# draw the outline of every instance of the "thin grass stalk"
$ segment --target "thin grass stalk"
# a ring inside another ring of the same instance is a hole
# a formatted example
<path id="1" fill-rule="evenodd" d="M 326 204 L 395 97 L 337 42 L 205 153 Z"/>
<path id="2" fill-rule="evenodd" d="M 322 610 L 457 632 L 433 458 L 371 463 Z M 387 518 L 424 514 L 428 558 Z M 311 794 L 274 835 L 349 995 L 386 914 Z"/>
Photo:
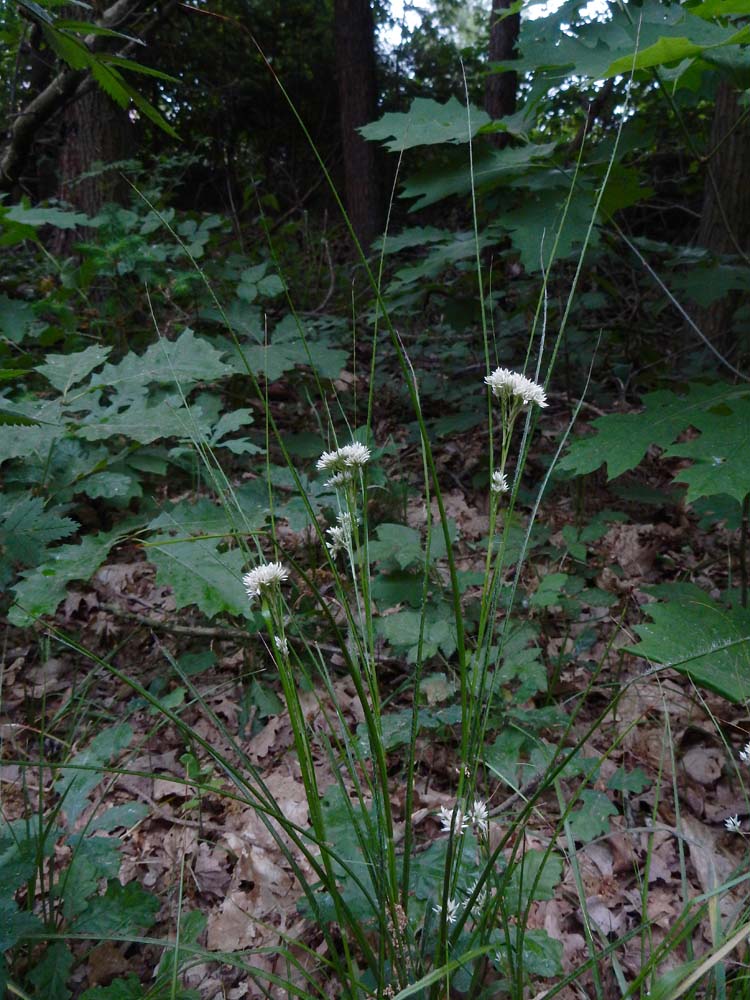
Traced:
<path id="1" fill-rule="evenodd" d="M 272 972 L 252 966 L 231 952 L 210 951 L 184 940 L 180 945 L 181 952 L 193 957 L 193 965 L 219 964 L 240 970 L 252 977 L 254 982 L 265 980 L 288 995 L 298 997 L 302 1000 L 310 1000 L 310 993 Z M 310 974 L 297 960 L 291 950 L 280 950 L 274 947 L 262 946 L 251 951 L 258 956 L 281 956 L 293 965 L 308 982 L 313 990 L 317 990 L 323 1000 L 327 1000 L 328 994 L 322 991 Z M 142 949 L 153 948 L 165 951 L 173 948 L 174 941 L 143 935 L 114 935 L 107 936 L 107 941 L 138 946 Z M 77 942 L 90 942 L 91 938 L 89 934 L 57 933 L 53 934 L 29 934 L 29 941 L 42 943 L 50 941 Z M 295 938 L 289 942 L 291 948 L 300 949 L 323 965 L 327 965 L 325 958 Z M 355 985 L 360 989 L 365 989 L 365 984 L 358 980 Z"/>
<path id="2" fill-rule="evenodd" d="M 420 697 L 423 661 L 424 638 L 429 587 L 431 546 L 432 542 L 432 522 L 430 486 L 425 451 L 421 449 L 425 490 L 426 515 L 425 557 L 420 605 L 421 609 L 417 642 L 417 651 L 413 687 L 413 703 L 406 769 L 405 830 L 402 872 L 401 903 L 404 912 L 408 917 L 410 875 L 413 838 L 412 820 L 416 771 L 416 749 L 419 727 Z"/>
<path id="3" fill-rule="evenodd" d="M 426 427 L 419 400 L 408 377 L 409 366 L 380 290 L 328 170 L 309 132 L 285 88 L 254 37 L 253 43 L 302 131 L 323 174 L 352 240 L 385 323 L 407 386 L 413 411 L 416 417 L 421 437 L 426 452 L 445 540 L 453 596 L 453 609 L 457 632 L 457 649 L 460 667 L 463 672 L 466 661 L 464 631 L 456 569 L 444 506 Z"/>
<path id="4" fill-rule="evenodd" d="M 314 861 L 315 857 L 305 846 L 300 836 L 306 840 L 310 834 L 286 819 L 279 809 L 275 799 L 270 794 L 254 768 L 240 750 L 217 716 L 212 712 L 201 698 L 201 702 L 209 717 L 239 753 L 242 762 L 260 786 L 270 805 L 262 802 L 254 803 L 253 807 L 258 811 L 262 820 L 289 862 L 310 903 L 311 908 L 318 918 L 324 933 L 327 937 L 324 923 L 321 919 L 315 895 L 308 889 L 306 881 L 300 872 L 296 863 L 283 841 L 277 835 L 272 825 L 265 820 L 265 811 L 279 823 L 311 865 L 323 884 L 328 887 L 338 914 L 337 918 L 342 926 L 348 926 L 350 916 L 336 888 L 336 879 L 331 866 L 333 862 L 340 864 L 342 868 L 363 893 L 368 896 L 367 888 L 354 871 L 340 857 L 325 839 L 325 827 L 320 810 L 319 795 L 308 805 L 314 825 L 317 816 L 318 828 L 312 842 L 319 848 L 323 862 L 323 869 Z M 348 961 L 352 958 L 348 949 L 348 941 L 344 941 L 345 955 Z M 301 722 L 302 741 L 306 741 L 304 717 Z M 355 927 L 354 936 L 360 948 L 362 941 Z M 294 692 L 294 701 L 298 701 L 292 676 L 291 681 Z M 317 777 L 312 766 L 313 780 L 317 789 Z M 214 758 L 220 763 L 224 760 L 220 755 L 214 754 Z M 323 828 L 323 840 L 318 831 Z M 292 708 L 293 702 L 289 701 L 288 708 Z M 187 679 L 183 677 L 184 681 L 192 687 Z M 307 772 L 303 770 L 303 781 Z M 244 787 L 245 783 L 241 782 L 239 787 Z M 305 754 L 309 756 L 309 750 L 305 750 Z M 367 958 L 367 949 L 363 952 Z M 308 772 L 311 765 L 306 765 Z M 335 941 L 333 951 L 335 954 Z"/>
<path id="5" fill-rule="evenodd" d="M 265 800 L 208 741 L 185 725 L 178 715 L 165 706 L 143 686 L 114 666 L 105 662 L 57 629 L 52 633 L 62 643 L 107 669 L 115 677 L 152 705 L 182 731 L 186 731 L 221 768 L 233 784 L 247 791 L 256 800 L 252 804 L 292 868 L 314 912 L 319 913 L 316 898 L 300 872 L 293 856 L 270 822 L 269 816 L 279 823 L 324 885 L 335 887 L 335 880 L 331 867 L 332 859 L 342 866 L 349 877 L 358 882 L 357 876 L 335 852 L 329 848 L 321 852 L 322 865 L 315 853 L 305 844 L 310 834 L 287 819 L 253 767 L 243 754 L 243 763 L 264 795 Z M 348 927 L 369 964 L 373 964 L 369 945 L 357 922 L 349 916 L 338 893 L 334 891 L 332 895 L 342 925 Z M 221 723 L 213 713 L 209 713 L 215 723 Z M 335 941 L 329 940 L 335 955 Z M 328 936 L 322 920 L 321 929 Z M 228 736 L 224 727 L 224 735 Z"/>
<path id="6" fill-rule="evenodd" d="M 581 913 L 584 936 L 592 963 L 591 967 L 597 999 L 604 1000 L 604 993 L 599 964 L 595 959 L 596 947 L 586 906 L 586 893 L 578 861 L 574 838 L 570 826 L 569 814 L 575 798 L 569 803 L 565 802 L 559 780 L 555 779 L 554 786 L 562 816 L 563 827 L 568 846 L 568 853 L 581 908 Z"/>
<path id="7" fill-rule="evenodd" d="M 183 853 L 180 864 L 180 873 L 178 883 L 178 891 L 176 911 L 176 919 L 175 936 L 173 948 L 173 957 L 170 990 L 170 994 L 171 1000 L 176 1000 L 178 990 L 180 969 L 180 965 L 179 961 L 180 955 L 181 932 L 182 926 L 182 906 L 184 883 L 184 873 L 185 869 L 186 855 Z"/>

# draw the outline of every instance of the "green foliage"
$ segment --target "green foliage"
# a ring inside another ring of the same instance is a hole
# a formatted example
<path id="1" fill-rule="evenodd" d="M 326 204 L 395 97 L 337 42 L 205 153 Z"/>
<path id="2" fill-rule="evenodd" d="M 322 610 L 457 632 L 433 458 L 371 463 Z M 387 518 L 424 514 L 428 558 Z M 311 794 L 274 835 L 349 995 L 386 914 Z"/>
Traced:
<path id="1" fill-rule="evenodd" d="M 33 565 L 38 552 L 52 543 L 75 533 L 78 526 L 71 518 L 61 516 L 53 510 L 44 510 L 44 502 L 41 498 L 23 494 L 16 496 L 0 496 L 0 541 L 6 556 L 11 562 L 26 566 Z"/>
<path id="2" fill-rule="evenodd" d="M 72 762 L 76 767 L 63 773 L 57 781 L 55 787 L 67 820 L 68 827 L 72 829 L 87 803 L 89 795 L 99 782 L 101 765 L 111 760 L 129 745 L 133 736 L 132 728 L 127 724 L 122 724 L 113 728 L 105 730 L 93 739 L 87 748 L 79 753 Z"/>
<path id="3" fill-rule="evenodd" d="M 750 696 L 750 613 L 744 608 L 727 609 L 719 605 L 697 587 L 689 584 L 654 586 L 653 593 L 667 600 L 662 603 L 649 604 L 645 610 L 652 622 L 635 626 L 641 641 L 630 650 L 637 655 L 684 673 L 696 684 L 714 691 L 733 702 L 745 702 Z"/>
<path id="4" fill-rule="evenodd" d="M 107 557 L 113 546 L 149 521 L 155 534 L 152 551 L 161 577 L 175 568 L 173 584 L 179 607 L 195 603 L 205 614 L 250 617 L 239 577 L 246 555 L 216 538 L 181 543 L 172 536 L 178 522 L 173 511 L 169 534 L 145 501 L 144 516 L 122 520 L 122 511 L 153 491 L 154 484 L 191 472 L 196 446 L 240 457 L 263 452 L 263 431 L 253 429 L 254 409 L 229 406 L 220 388 L 253 372 L 275 379 L 302 366 L 324 379 L 337 377 L 349 354 L 335 345 L 336 325 L 319 316 L 302 325 L 290 316 L 277 322 L 271 343 L 265 342 L 261 305 L 283 292 L 283 284 L 266 261 L 248 268 L 233 258 L 222 268 L 235 297 L 228 318 L 244 343 L 240 348 L 213 331 L 221 316 L 207 308 L 201 321 L 213 335 L 210 339 L 187 327 L 171 339 L 161 338 L 142 349 L 114 353 L 111 345 L 95 344 L 75 349 L 80 340 L 73 334 L 65 340 L 63 352 L 46 353 L 27 382 L 6 388 L 2 404 L 3 419 L 15 426 L 3 436 L 0 455 L 8 488 L 0 506 L 0 541 L 5 553 L 2 584 L 14 585 L 15 606 L 9 613 L 14 624 L 28 624 L 33 618 L 54 612 L 70 581 L 88 579 Z M 182 250 L 172 239 L 159 245 L 152 235 L 159 222 L 153 212 L 113 209 L 98 221 L 101 242 L 87 246 L 82 275 L 90 268 L 121 283 L 134 273 L 156 284 L 171 283 L 170 268 L 176 263 L 187 264 Z M 238 508 L 233 520 L 224 512 L 198 526 L 194 512 L 176 512 L 189 519 L 179 531 L 187 537 L 208 533 L 236 536 L 264 525 L 268 505 L 242 488 L 236 492 Z M 14 344 L 47 334 L 32 304 L 6 297 L 0 303 L 4 322 Z M 55 209 L 15 208 L 3 209 L 5 226 L 20 226 L 24 237 L 41 225 L 74 226 L 91 220 Z M 218 218 L 178 219 L 171 212 L 171 222 L 195 258 L 224 226 Z M 110 507 L 118 522 L 114 528 L 59 545 L 80 531 L 76 510 L 84 497 Z M 288 515 L 295 524 L 307 514 L 297 498 L 292 497 Z M 234 580 L 223 575 L 229 563 L 234 569 Z M 213 505 L 206 499 L 200 517 Z"/>
<path id="5" fill-rule="evenodd" d="M 413 101 L 409 112 L 402 114 L 387 113 L 377 122 L 363 127 L 359 130 L 366 139 L 373 141 L 382 141 L 390 152 L 401 151 L 418 146 L 451 143 L 464 144 L 489 122 L 489 116 L 477 107 L 465 108 L 453 97 L 444 106 L 433 100 L 418 98 Z"/>
<path id="6" fill-rule="evenodd" d="M 557 854 L 539 850 L 529 850 L 512 866 L 505 892 L 505 903 L 510 913 L 517 914 L 525 912 L 533 901 L 553 899 L 554 890 L 562 878 L 562 859 Z"/>
<path id="7" fill-rule="evenodd" d="M 118 977 L 105 987 L 97 986 L 86 990 L 82 995 L 82 1000 L 144 1000 L 143 988 L 138 977 L 131 973 L 125 978 Z"/>
<path id="8" fill-rule="evenodd" d="M 741 502 L 750 490 L 746 436 L 743 432 L 750 402 L 747 392 L 742 386 L 732 386 L 721 383 L 690 383 L 683 394 L 662 390 L 645 395 L 641 413 L 614 414 L 597 418 L 592 423 L 597 432 L 595 436 L 576 440 L 558 466 L 562 470 L 585 475 L 606 462 L 610 479 L 638 465 L 652 444 L 664 449 L 666 456 L 685 456 L 695 460 L 693 467 L 676 474 L 675 480 L 689 483 L 688 500 L 725 493 Z M 696 440 L 673 443 L 690 426 L 702 433 Z"/>
<path id="9" fill-rule="evenodd" d="M 95 535 L 88 535 L 78 544 L 59 546 L 39 553 L 43 561 L 34 568 L 22 572 L 20 581 L 14 587 L 15 602 L 8 615 L 8 621 L 19 626 L 29 625 L 38 617 L 53 613 L 63 598 L 68 584 L 73 581 L 89 579 L 106 558 L 110 550 L 122 537 L 120 531 L 116 529 L 108 533 L 101 532 Z"/>
<path id="10" fill-rule="evenodd" d="M 73 995 L 66 985 L 73 967 L 74 959 L 69 946 L 65 942 L 59 941 L 51 943 L 45 951 L 43 956 L 29 973 L 29 980 L 36 990 L 38 995 L 53 1000 L 68 1000 Z"/>
<path id="11" fill-rule="evenodd" d="M 99 86 L 118 104 L 124 108 L 132 102 L 135 107 L 168 135 L 177 139 L 177 134 L 155 107 L 125 80 L 119 69 L 156 76 L 175 83 L 179 81 L 159 71 L 150 69 L 130 59 L 93 51 L 85 42 L 85 36 L 93 34 L 122 39 L 132 42 L 136 40 L 117 31 L 93 24 L 60 18 L 32 0 L 17 0 L 28 18 L 39 26 L 50 47 L 60 59 L 72 69 L 78 71 L 88 71 Z"/>
<path id="12" fill-rule="evenodd" d="M 195 604 L 208 618 L 223 613 L 254 620 L 241 580 L 245 557 L 240 549 L 227 550 L 222 540 L 216 538 L 190 539 L 183 541 L 168 539 L 161 545 L 158 537 L 149 544 L 149 559 L 157 566 L 157 580 L 171 586 L 177 609 Z M 224 529 L 227 534 L 232 530 L 224 522 Z"/>
<path id="13" fill-rule="evenodd" d="M 322 221 L 330 207 L 316 189 L 299 183 L 296 133 L 261 81 L 268 68 L 248 60 L 243 29 L 273 22 L 277 40 L 266 54 L 289 91 L 306 94 L 302 117 L 331 133 L 330 4 L 223 5 L 196 47 L 181 22 L 164 61 L 178 60 L 175 77 L 153 72 L 171 122 L 211 138 L 196 154 L 128 167 L 158 213 L 145 202 L 106 208 L 95 219 L 54 207 L 0 206 L 1 243 L 13 251 L 11 276 L 0 298 L 0 443 L 5 492 L 0 502 L 3 589 L 11 594 L 14 627 L 54 613 L 70 581 L 88 581 L 118 543 L 140 550 L 178 611 L 231 619 L 249 632 L 264 630 L 278 675 L 253 676 L 243 692 L 240 728 L 286 712 L 312 823 L 304 834 L 271 808 L 268 830 L 291 863 L 301 842 L 319 879 L 302 905 L 318 924 L 334 989 L 376 995 L 384 985 L 444 977 L 448 991 L 476 997 L 489 977 L 468 955 L 483 948 L 497 971 L 498 994 L 538 994 L 530 977 L 562 976 L 561 943 L 526 925 L 534 901 L 553 899 L 563 875 L 563 861 L 554 851 L 522 850 L 553 770 L 562 783 L 597 774 L 597 764 L 569 748 L 580 703 L 563 670 L 585 683 L 610 660 L 599 608 L 629 615 L 634 604 L 603 590 L 597 549 L 610 524 L 626 516 L 606 509 L 588 521 L 586 489 L 570 480 L 607 464 L 610 480 L 636 467 L 654 444 L 680 464 L 675 480 L 708 523 L 750 493 L 746 428 L 750 420 L 745 387 L 706 382 L 698 354 L 685 361 L 684 381 L 645 394 L 642 412 L 600 416 L 593 434 L 576 441 L 548 481 L 545 473 L 567 419 L 562 410 L 587 387 L 596 408 L 611 409 L 616 390 L 625 400 L 681 376 L 664 346 L 678 329 L 644 276 L 633 273 L 617 240 L 621 229 L 663 264 L 667 287 L 703 307 L 748 285 L 744 260 L 715 260 L 676 242 L 671 212 L 695 221 L 704 153 L 674 139 L 674 122 L 706 135 L 719 69 L 729 67 L 743 82 L 747 30 L 738 3 L 611 5 L 595 19 L 572 1 L 544 17 L 522 19 L 518 111 L 499 123 L 438 87 L 425 98 L 427 73 L 361 133 L 402 156 L 410 212 L 432 211 L 386 239 L 382 293 L 397 317 L 399 362 L 412 364 L 423 410 L 403 420 L 411 455 L 421 455 L 431 477 L 430 499 L 449 474 L 465 493 L 471 481 L 483 506 L 489 452 L 480 377 L 490 361 L 530 371 L 540 347 L 541 372 L 556 357 L 549 387 L 554 419 L 540 449 L 513 437 L 513 497 L 504 498 L 493 537 L 471 541 L 449 519 L 432 525 L 431 547 L 397 510 L 420 458 L 393 484 L 397 446 L 387 468 L 367 470 L 367 494 L 346 492 L 363 531 L 347 560 L 328 561 L 320 536 L 343 506 L 342 497 L 310 470 L 335 431 L 360 427 L 368 361 L 361 330 L 382 329 L 382 305 L 351 283 L 328 253 L 338 234 Z M 127 936 L 154 925 L 158 901 L 135 883 L 118 883 L 119 838 L 110 834 L 146 815 L 130 803 L 105 811 L 80 829 L 101 775 L 130 742 L 128 726 L 105 730 L 55 774 L 53 813 L 0 829 L 3 941 L 21 975 L 31 948 L 37 960 L 26 981 L 41 995 L 68 997 L 73 948 L 44 934 Z M 632 650 L 738 701 L 748 697 L 748 616 L 684 587 L 659 591 Z M 181 762 L 190 784 L 227 773 L 255 807 L 255 773 L 221 756 L 237 734 L 212 717 L 222 738 L 201 743 L 184 720 L 201 709 L 216 655 L 205 649 L 175 654 L 180 674 L 148 678 L 148 705 L 135 682 L 137 708 L 151 726 L 171 709 L 170 724 L 186 736 Z M 422 772 L 447 759 L 445 787 L 467 815 L 476 792 L 521 792 L 487 838 L 474 820 L 451 838 L 438 828 L 446 817 L 424 817 L 424 827 L 393 819 L 394 783 L 415 800 Z M 180 948 L 167 949 L 147 990 L 132 976 L 84 992 L 85 1000 L 188 996 L 174 972 L 197 960 L 193 950 L 205 925 L 199 912 L 180 915 Z M 91 71 L 121 101 L 123 61 L 80 56 L 81 21 L 45 19 L 60 57 Z M 585 785 L 574 792 L 568 832 L 584 844 L 608 833 L 618 811 L 608 793 Z M 391 356 L 373 336 L 373 391 L 382 428 L 400 441 L 403 396 Z M 267 557 L 293 563 L 289 589 L 250 606 L 241 580 L 243 570 Z M 426 27 L 412 62 L 446 81 L 456 69 L 454 41 Z M 356 727 L 334 698 L 319 697 L 330 726 L 313 724 L 299 693 L 335 692 L 342 672 L 354 683 L 362 714 Z M 597 79 L 635 69 L 632 81 L 614 79 L 610 101 L 582 125 Z M 81 240 L 63 261 L 28 247 L 43 247 L 48 226 Z M 649 779 L 640 771 L 618 771 L 607 784 L 615 797 L 641 793 Z M 539 484 L 558 491 L 550 526 L 529 523 Z M 207 88 L 205 65 L 241 63 L 242 81 Z M 477 102 L 484 84 L 466 21 L 469 100 Z M 44 921 L 33 906 L 42 867 L 63 856 L 46 887 Z M 336 782 L 320 794 L 316 768 L 325 756 Z M 471 913 L 466 902 L 484 877 L 488 896 Z M 678 197 L 667 192 L 675 157 L 683 174 Z M 569 303 L 573 274 L 580 263 L 580 295 Z M 299 26 L 308 29 L 306 52 L 293 42 Z M 589 385 L 592 343 L 604 331 Z M 232 222 L 213 208 L 228 196 Z M 669 85 L 669 106 L 657 104 L 661 83 Z M 342 649 L 329 655 L 329 643 L 343 635 Z M 353 327 L 356 358 L 344 346 Z"/>
<path id="14" fill-rule="evenodd" d="M 0 205 L 0 246 L 12 246 L 28 239 L 35 240 L 39 238 L 37 230 L 48 225 L 57 229 L 70 230 L 80 226 L 96 226 L 96 221 L 90 219 L 82 213 L 54 207 L 31 207 L 26 200 L 16 205 Z M 4 295 L 0 301 L 2 307 L 3 325 L 12 324 L 15 317 L 30 313 L 29 303 L 18 303 Z M 21 340 L 20 336 L 16 335 L 13 339 Z"/>
<path id="15" fill-rule="evenodd" d="M 639 766 L 630 771 L 620 768 L 611 776 L 607 783 L 607 787 L 611 790 L 626 793 L 630 793 L 639 794 L 645 790 L 651 782 L 645 773 Z"/>
<path id="16" fill-rule="evenodd" d="M 591 789 L 584 789 L 579 796 L 579 806 L 569 815 L 569 829 L 574 840 L 586 843 L 609 832 L 611 816 L 618 815 L 618 811 L 607 795 L 602 792 Z"/>
<path id="17" fill-rule="evenodd" d="M 515 961 L 523 968 L 527 975 L 548 978 L 562 975 L 563 942 L 551 938 L 547 932 L 541 929 L 526 929 L 522 930 L 517 928 L 515 932 L 516 939 L 513 943 Z"/>
<path id="18" fill-rule="evenodd" d="M 0 822 L 0 897 L 3 901 L 0 942 L 0 952 L 18 948 L 26 942 L 42 943 L 47 933 L 67 932 L 89 936 L 98 943 L 110 935 L 129 935 L 153 925 L 160 904 L 157 898 L 134 881 L 124 885 L 119 882 L 121 841 L 118 837 L 98 835 L 142 819 L 145 811 L 139 803 L 110 807 L 79 831 L 73 832 L 84 811 L 91 806 L 91 795 L 101 783 L 103 770 L 120 756 L 134 738 L 130 725 L 123 724 L 101 731 L 61 769 L 54 785 L 58 801 L 49 818 L 33 814 L 18 820 Z M 28 971 L 28 980 L 38 995 L 58 1000 L 66 1000 L 73 995 L 68 985 L 74 960 L 71 948 L 64 940 L 52 940 L 43 948 Z M 45 919 L 30 911 L 36 882 L 46 892 Z M 26 902 L 29 909 L 20 909 L 14 897 L 19 889 L 27 888 Z M 64 846 L 65 863 L 52 865 L 58 845 Z"/>

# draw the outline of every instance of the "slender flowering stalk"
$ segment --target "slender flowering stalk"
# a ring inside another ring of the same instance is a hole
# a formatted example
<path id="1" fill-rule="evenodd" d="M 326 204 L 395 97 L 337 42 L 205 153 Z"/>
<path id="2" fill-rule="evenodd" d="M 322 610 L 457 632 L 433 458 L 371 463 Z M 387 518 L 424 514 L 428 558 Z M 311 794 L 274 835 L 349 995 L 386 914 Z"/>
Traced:
<path id="1" fill-rule="evenodd" d="M 725 828 L 731 833 L 743 834 L 741 823 L 737 814 L 729 817 L 725 820 Z"/>
<path id="2" fill-rule="evenodd" d="M 329 552 L 332 557 L 335 557 L 339 551 L 350 552 L 352 544 L 352 536 L 353 522 L 352 515 L 347 512 L 337 514 L 337 524 L 325 530 L 330 537 L 331 541 L 326 543 Z"/>
<path id="3" fill-rule="evenodd" d="M 289 570 L 280 562 L 270 562 L 259 566 L 248 572 L 241 578 L 250 602 L 278 586 L 288 578 Z"/>
<path id="4" fill-rule="evenodd" d="M 739 751 L 739 758 L 741 762 L 746 764 L 750 764 L 750 742 L 748 742 L 743 749 Z"/>

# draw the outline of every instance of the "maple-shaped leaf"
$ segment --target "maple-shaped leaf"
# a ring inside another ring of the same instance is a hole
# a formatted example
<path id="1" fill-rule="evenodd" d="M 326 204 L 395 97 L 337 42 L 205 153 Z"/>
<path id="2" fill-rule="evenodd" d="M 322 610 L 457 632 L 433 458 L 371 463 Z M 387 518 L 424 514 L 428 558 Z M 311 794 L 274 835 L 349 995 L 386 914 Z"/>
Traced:
<path id="1" fill-rule="evenodd" d="M 38 564 L 44 557 L 44 551 L 50 543 L 69 536 L 78 530 L 79 525 L 73 520 L 53 511 L 46 511 L 43 499 L 26 494 L 16 497 L 0 496 L 0 545 L 5 549 L 5 558 L 12 562 L 27 566 Z"/>
<path id="2" fill-rule="evenodd" d="M 558 464 L 558 469 L 583 474 L 591 472 L 606 464 L 609 480 L 638 465 L 652 444 L 667 449 L 680 434 L 690 426 L 699 428 L 709 412 L 748 393 L 747 387 L 716 383 L 709 385 L 692 382 L 682 396 L 662 389 L 644 396 L 642 412 L 613 414 L 597 418 L 591 425 L 598 433 L 573 442 L 568 453 Z"/>
<path id="3" fill-rule="evenodd" d="M 741 504 L 750 490 L 750 397 L 731 400 L 723 407 L 696 415 L 693 423 L 700 431 L 700 437 L 673 445 L 665 451 L 665 455 L 691 458 L 696 461 L 691 467 L 681 470 L 674 479 L 688 484 L 687 500 L 691 501 L 700 497 L 721 494 L 732 496 Z"/>
<path id="4" fill-rule="evenodd" d="M 570 831 L 574 839 L 586 843 L 609 832 L 610 826 L 610 817 L 618 814 L 618 810 L 605 793 L 591 789 L 584 789 L 579 796 L 580 804 L 578 808 L 573 811 L 569 818 Z"/>
<path id="5" fill-rule="evenodd" d="M 135 402 L 123 409 L 117 403 L 91 411 L 82 423 L 78 431 L 81 438 L 90 441 L 97 441 L 121 435 L 141 444 L 149 444 L 157 440 L 171 437 L 190 438 L 195 410 L 186 409 L 176 396 L 150 404 L 145 399 Z"/>
<path id="6" fill-rule="evenodd" d="M 109 551 L 132 527 L 131 523 L 125 522 L 110 532 L 85 536 L 79 544 L 71 544 L 55 547 L 48 551 L 44 562 L 33 569 L 23 572 L 21 581 L 12 588 L 15 594 L 15 602 L 8 615 L 8 620 L 16 626 L 29 626 L 37 617 L 53 613 L 65 595 L 67 584 L 72 581 L 89 579 L 106 558 Z"/>
<path id="7" fill-rule="evenodd" d="M 241 579 L 246 559 L 240 549 L 221 551 L 222 540 L 215 538 L 189 538 L 174 540 L 165 536 L 150 542 L 147 550 L 148 558 L 157 566 L 157 583 L 171 587 L 177 609 L 195 604 L 209 619 L 221 613 L 250 619 L 254 617 Z"/>
<path id="8" fill-rule="evenodd" d="M 401 151 L 422 145 L 432 145 L 446 142 L 465 143 L 491 120 L 483 110 L 473 106 L 468 109 L 452 96 L 444 105 L 429 98 L 415 98 L 409 111 L 404 113 L 387 113 L 379 121 L 363 126 L 359 130 L 366 139 L 373 141 L 383 141 L 389 152 Z"/>
<path id="9" fill-rule="evenodd" d="M 668 600 L 646 606 L 645 610 L 651 621 L 635 626 L 641 641 L 625 651 L 684 673 L 697 685 L 716 692 L 728 700 L 736 703 L 750 700 L 750 612 L 743 608 L 727 609 L 718 604 L 696 586 L 689 584 L 671 584 L 650 588 L 650 591 Z"/>
<path id="10" fill-rule="evenodd" d="M 83 381 L 90 373 L 103 364 L 112 349 L 111 347 L 91 346 L 82 351 L 71 354 L 46 355 L 44 364 L 36 366 L 36 370 L 46 378 L 53 386 L 64 394 L 73 386 Z"/>
<path id="11" fill-rule="evenodd" d="M 167 384 L 178 384 L 185 391 L 197 382 L 210 382 L 232 373 L 233 369 L 222 361 L 223 351 L 217 349 L 205 339 L 196 337 L 192 329 L 186 328 L 175 341 L 170 341 L 162 338 L 152 345 L 141 355 L 130 353 L 117 364 L 104 366 L 101 373 L 92 379 L 92 384 L 113 387 L 120 393 L 124 392 L 140 395 L 145 392 L 144 387 L 150 383 Z"/>

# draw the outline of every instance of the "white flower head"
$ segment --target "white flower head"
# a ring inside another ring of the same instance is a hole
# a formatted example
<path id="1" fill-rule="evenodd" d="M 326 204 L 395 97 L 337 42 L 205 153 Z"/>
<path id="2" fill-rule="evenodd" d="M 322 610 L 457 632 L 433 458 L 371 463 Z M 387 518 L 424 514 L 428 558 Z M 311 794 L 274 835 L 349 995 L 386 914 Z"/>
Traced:
<path id="1" fill-rule="evenodd" d="M 460 911 L 460 904 L 458 900 L 454 898 L 448 899 L 445 913 L 446 921 L 450 924 L 455 923 Z M 442 907 L 440 904 L 433 906 L 433 911 L 440 915 L 444 912 Z"/>
<path id="2" fill-rule="evenodd" d="M 355 441 L 338 450 L 343 454 L 345 464 L 349 467 L 365 466 L 369 461 L 371 457 L 371 451 L 367 446 L 359 442 Z"/>
<path id="3" fill-rule="evenodd" d="M 242 582 L 245 587 L 248 597 L 251 601 L 265 592 L 285 581 L 288 577 L 290 571 L 280 562 L 271 562 L 260 565 L 242 576 Z"/>
<path id="4" fill-rule="evenodd" d="M 485 383 L 489 386 L 495 396 L 507 399 L 515 398 L 520 400 L 523 405 L 533 403 L 543 408 L 548 405 L 545 391 L 542 386 L 523 375 L 505 368 L 498 368 L 484 379 Z"/>
<path id="5" fill-rule="evenodd" d="M 505 474 L 497 470 L 495 470 L 492 475 L 490 486 L 492 492 L 499 495 L 508 493 L 510 488 Z"/>
<path id="6" fill-rule="evenodd" d="M 487 835 L 489 828 L 489 815 L 487 805 L 482 799 L 475 799 L 472 808 L 469 813 L 469 818 L 476 831 L 483 836 Z"/>
<path id="7" fill-rule="evenodd" d="M 352 470 L 349 469 L 336 472 L 330 476 L 325 485 L 335 488 L 338 488 L 347 484 L 348 483 L 353 481 L 353 475 Z"/>
<path id="8" fill-rule="evenodd" d="M 274 643 L 276 647 L 282 655 L 287 656 L 289 651 L 288 642 L 286 638 L 279 636 L 274 636 Z"/>
<path id="9" fill-rule="evenodd" d="M 365 466 L 370 459 L 371 455 L 370 449 L 362 443 L 356 441 L 332 451 L 322 453 L 316 464 L 316 470 L 332 474 L 326 484 L 337 488 L 353 479 L 354 471 Z"/>
<path id="10" fill-rule="evenodd" d="M 441 805 L 439 815 L 442 831 L 459 835 L 465 832 L 469 824 L 469 820 L 464 814 L 463 810 L 457 805 L 454 810 Z"/>
<path id="11" fill-rule="evenodd" d="M 742 833 L 741 821 L 739 819 L 738 814 L 730 817 L 725 820 L 725 826 L 727 830 L 732 833 Z"/>
<path id="12" fill-rule="evenodd" d="M 479 907 L 480 910 L 483 909 L 490 896 L 486 881 L 485 883 L 478 891 L 475 901 L 475 905 Z M 467 887 L 466 892 L 467 898 L 470 898 L 476 890 L 480 880 L 477 878 Z"/>
<path id="13" fill-rule="evenodd" d="M 352 518 L 351 514 L 347 512 L 337 514 L 337 524 L 326 529 L 326 533 L 330 536 L 331 541 L 326 543 L 328 549 L 331 556 L 335 557 L 339 551 L 344 551 L 348 552 L 351 548 L 352 530 Z"/>
<path id="14" fill-rule="evenodd" d="M 742 763 L 750 764 L 750 742 L 748 742 L 743 749 L 739 751 L 739 758 Z"/>

